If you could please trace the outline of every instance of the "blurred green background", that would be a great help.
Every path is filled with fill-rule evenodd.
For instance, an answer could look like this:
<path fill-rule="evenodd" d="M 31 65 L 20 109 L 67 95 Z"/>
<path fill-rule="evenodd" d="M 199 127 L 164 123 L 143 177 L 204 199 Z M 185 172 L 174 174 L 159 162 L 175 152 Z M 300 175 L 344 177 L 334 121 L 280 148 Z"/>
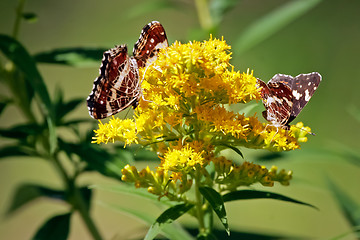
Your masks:
<path fill-rule="evenodd" d="M 240 40 L 244 33 L 262 19 L 292 1 L 278 0 L 243 0 L 238 2 L 223 17 L 215 35 L 223 38 L 232 46 L 233 56 L 232 63 L 237 70 L 253 69 L 255 76 L 267 82 L 276 72 L 294 75 L 316 71 L 322 74 L 323 80 L 310 102 L 295 121 L 302 121 L 316 133 L 316 137 L 310 136 L 308 142 L 302 145 L 302 149 L 286 153 L 279 159 L 259 162 L 267 166 L 276 165 L 281 168 L 294 170 L 294 179 L 289 187 L 277 186 L 270 190 L 310 203 L 318 207 L 319 211 L 302 206 L 268 200 L 233 202 L 226 204 L 231 229 L 254 233 L 265 232 L 270 234 L 318 239 L 328 239 L 351 231 L 352 222 L 344 213 L 344 208 L 355 216 L 359 224 L 360 214 L 360 96 L 359 92 L 360 82 L 360 0 L 321 0 L 313 7 L 259 43 L 254 42 L 253 47 L 242 50 Z M 201 30 L 194 1 L 189 0 L 175 1 L 151 1 L 145 0 L 123 1 L 116 0 L 58 1 L 37 0 L 26 2 L 25 11 L 37 13 L 37 23 L 22 22 L 19 39 L 32 54 L 63 47 L 99 47 L 110 48 L 117 44 L 127 44 L 131 48 L 137 40 L 142 27 L 152 20 L 159 20 L 165 28 L 170 44 L 177 40 L 184 42 L 191 40 L 206 40 L 209 36 Z M 65 210 L 64 206 L 53 201 L 40 200 L 6 218 L 3 214 L 9 206 L 15 187 L 21 183 L 45 182 L 53 186 L 61 186 L 53 166 L 41 160 L 22 158 L 8 158 L 0 160 L 0 239 L 30 239 L 36 230 L 49 216 Z M 131 197 L 102 191 L 95 191 L 92 214 L 105 239 L 138 239 L 145 233 L 148 226 L 134 218 L 101 206 L 97 201 L 114 202 L 121 205 L 146 211 L 158 216 L 161 212 L 156 206 L 135 200 Z M 81 67 L 45 64 L 38 65 L 51 94 L 60 86 L 65 92 L 65 98 L 79 97 L 86 99 L 98 74 L 101 55 L 97 63 Z M 0 33 L 11 34 L 15 18 L 17 0 L 1 0 L 0 5 Z M 6 127 L 22 121 L 22 117 L 16 108 L 8 107 L 0 119 L 0 127 Z M 89 235 L 81 220 L 75 217 L 72 221 L 70 239 L 90 239 Z M 84 184 L 117 183 L 93 172 L 80 179 Z M 255 160 L 268 152 L 244 150 L 245 160 Z M 88 118 L 85 101 L 74 115 Z M 356 239 L 355 235 L 348 235 L 342 239 Z M 191 219 L 183 218 L 181 222 L 194 223 Z M 260 103 L 257 111 L 263 111 Z M 7 90 L 1 86 L 1 93 Z"/>

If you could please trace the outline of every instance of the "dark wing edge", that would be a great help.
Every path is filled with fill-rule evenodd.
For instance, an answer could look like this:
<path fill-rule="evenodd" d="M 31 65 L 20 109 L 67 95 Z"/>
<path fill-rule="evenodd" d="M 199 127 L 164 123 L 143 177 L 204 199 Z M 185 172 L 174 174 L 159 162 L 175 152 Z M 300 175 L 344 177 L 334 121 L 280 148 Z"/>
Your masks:
<path fill-rule="evenodd" d="M 118 113 L 131 105 L 137 106 L 135 105 L 139 97 L 128 93 L 127 86 L 123 86 L 122 80 L 131 78 L 131 82 L 136 84 L 139 78 L 136 60 L 128 56 L 126 45 L 116 46 L 116 47 L 104 52 L 102 62 L 99 71 L 99 76 L 94 81 L 93 88 L 87 99 L 87 103 L 89 114 L 93 119 L 102 119 Z M 129 72 L 125 73 L 121 77 L 121 72 L 126 71 Z"/>
<path fill-rule="evenodd" d="M 138 40 L 135 44 L 133 50 L 133 55 L 137 62 L 139 67 L 145 67 L 149 65 L 156 60 L 158 52 L 163 48 L 165 48 L 169 46 L 165 30 L 161 23 L 157 21 L 153 21 L 148 24 L 144 26 L 141 32 L 140 36 Z"/>

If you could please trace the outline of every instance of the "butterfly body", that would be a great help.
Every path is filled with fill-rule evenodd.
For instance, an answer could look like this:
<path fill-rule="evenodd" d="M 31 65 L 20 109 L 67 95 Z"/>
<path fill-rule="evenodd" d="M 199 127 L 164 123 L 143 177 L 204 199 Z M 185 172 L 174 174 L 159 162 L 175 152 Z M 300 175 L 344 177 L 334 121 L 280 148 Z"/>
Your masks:
<path fill-rule="evenodd" d="M 264 82 L 258 78 L 258 84 L 261 88 L 261 98 L 266 109 L 263 113 L 264 118 L 271 123 L 272 126 L 288 129 L 290 123 L 294 120 L 309 101 L 320 83 L 322 78 L 320 74 L 316 72 L 306 74 L 301 74 L 295 77 L 289 75 L 277 74 L 267 83 Z"/>
<path fill-rule="evenodd" d="M 162 25 L 158 21 L 153 21 L 145 26 L 142 31 L 139 39 L 134 46 L 134 56 L 129 56 L 127 46 L 125 45 L 117 46 L 103 53 L 102 63 L 99 70 L 99 76 L 95 79 L 92 90 L 87 99 L 87 103 L 90 116 L 96 119 L 102 119 L 115 114 L 131 106 L 136 108 L 142 95 L 141 83 L 139 76 L 139 67 L 146 67 L 156 60 L 157 55 L 161 48 L 167 47 L 168 43 L 165 31 Z"/>

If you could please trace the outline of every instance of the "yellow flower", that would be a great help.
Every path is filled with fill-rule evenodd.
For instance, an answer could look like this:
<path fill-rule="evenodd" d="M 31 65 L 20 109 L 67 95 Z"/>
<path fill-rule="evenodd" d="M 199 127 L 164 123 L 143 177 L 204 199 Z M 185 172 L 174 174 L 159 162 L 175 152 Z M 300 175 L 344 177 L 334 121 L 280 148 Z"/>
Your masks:
<path fill-rule="evenodd" d="M 184 140 L 188 144 L 194 141 L 200 141 L 205 140 L 216 146 L 218 142 L 228 142 L 235 146 L 244 146 L 250 148 L 268 149 L 272 151 L 280 151 L 298 149 L 299 143 L 307 140 L 306 135 L 310 130 L 299 123 L 289 131 L 274 127 L 260 122 L 256 116 L 250 117 L 229 111 L 222 104 L 246 103 L 252 100 L 260 100 L 260 95 L 256 85 L 256 79 L 249 69 L 245 72 L 234 71 L 234 67 L 229 62 L 231 55 L 230 48 L 224 40 L 210 38 L 210 40 L 202 42 L 195 41 L 185 44 L 176 42 L 165 50 L 160 52 L 156 61 L 146 69 L 140 68 L 142 85 L 145 100 L 141 100 L 139 105 L 135 111 L 135 121 L 111 119 L 108 124 L 100 124 L 93 142 L 100 143 L 123 141 L 127 144 L 138 143 L 151 146 L 153 150 L 158 151 L 159 145 L 165 143 L 165 149 L 170 146 L 169 141 Z"/>
<path fill-rule="evenodd" d="M 165 171 L 169 171 L 187 173 L 191 170 L 195 169 L 197 165 L 201 167 L 202 167 L 206 164 L 205 160 L 202 156 L 202 152 L 200 153 L 195 152 L 191 147 L 187 146 L 178 150 L 176 149 L 168 149 L 168 150 L 163 157 L 159 168 L 164 170 Z"/>
<path fill-rule="evenodd" d="M 136 130 L 137 132 L 137 127 L 134 121 L 130 119 L 126 119 L 122 120 L 118 118 L 112 117 L 109 122 L 104 124 L 99 120 L 99 127 L 96 131 L 94 129 L 95 135 L 92 142 L 98 144 L 103 143 L 107 144 L 109 142 L 122 141 L 126 144 L 130 144 L 137 141 L 137 137 Z"/>
<path fill-rule="evenodd" d="M 258 149 L 267 149 L 273 151 L 286 151 L 300 148 L 299 143 L 308 141 L 306 135 L 312 130 L 299 122 L 288 130 L 279 128 L 260 122 L 256 115 L 250 116 L 230 111 L 226 105 L 247 103 L 253 100 L 260 100 L 260 94 L 253 71 L 248 70 L 245 72 L 235 71 L 233 66 L 229 62 L 231 58 L 230 46 L 222 39 L 215 39 L 211 37 L 208 41 L 200 42 L 195 41 L 184 44 L 178 42 L 159 52 L 157 60 L 148 67 L 139 69 L 141 78 L 142 91 L 144 95 L 135 111 L 133 120 L 126 119 L 122 120 L 113 117 L 109 122 L 104 124 L 100 122 L 93 141 L 98 144 L 119 141 L 125 142 L 125 145 L 137 143 L 150 148 L 157 153 L 162 161 L 155 172 L 147 168 L 139 171 L 135 168 L 128 166 L 123 169 L 123 181 L 134 182 L 136 187 L 145 187 L 150 192 L 160 196 L 166 195 L 170 198 L 176 199 L 191 188 L 193 181 L 191 177 L 194 170 L 199 170 L 202 174 L 205 182 L 214 181 L 219 184 L 221 189 L 228 190 L 235 189 L 240 186 L 248 186 L 257 182 L 265 186 L 272 186 L 276 180 L 284 185 L 288 185 L 292 172 L 278 171 L 274 168 L 268 169 L 262 166 L 246 162 L 238 166 L 232 162 L 218 155 L 221 150 L 227 148 L 239 148 L 244 147 Z M 211 179 L 210 175 L 205 168 L 211 161 L 215 167 L 215 179 Z M 173 191 L 174 195 L 170 194 L 169 190 Z"/>

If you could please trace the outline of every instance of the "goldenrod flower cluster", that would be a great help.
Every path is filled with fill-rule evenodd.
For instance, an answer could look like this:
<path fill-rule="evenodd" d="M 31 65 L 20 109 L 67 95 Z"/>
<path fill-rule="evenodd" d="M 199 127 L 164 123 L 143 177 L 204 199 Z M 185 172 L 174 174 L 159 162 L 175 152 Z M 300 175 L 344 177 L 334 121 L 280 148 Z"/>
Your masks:
<path fill-rule="evenodd" d="M 246 162 L 240 166 L 236 166 L 214 155 L 217 149 L 222 149 L 227 146 L 234 148 L 243 147 L 276 151 L 285 151 L 299 148 L 299 142 L 307 142 L 306 134 L 311 128 L 306 128 L 300 123 L 296 126 L 291 126 L 290 131 L 274 127 L 265 123 L 261 123 L 256 116 L 248 116 L 227 110 L 227 104 L 243 104 L 253 100 L 260 100 L 260 94 L 252 71 L 240 72 L 235 70 L 229 62 L 231 58 L 230 46 L 223 40 L 210 38 L 210 40 L 202 42 L 195 41 L 184 44 L 177 42 L 160 52 L 156 61 L 148 67 L 140 69 L 140 75 L 142 79 L 143 98 L 135 111 L 134 120 L 112 118 L 109 122 L 104 124 L 100 123 L 93 142 L 98 143 L 105 143 L 117 141 L 123 141 L 126 145 L 137 143 L 147 146 L 157 152 L 162 161 L 156 173 L 147 169 L 139 172 L 129 166 L 123 169 L 124 181 L 135 182 L 137 187 L 145 187 L 157 195 L 165 194 L 166 188 L 175 190 L 174 183 L 179 180 L 182 191 L 190 186 L 188 176 L 192 176 L 195 171 L 201 171 L 203 176 L 207 176 L 206 166 L 213 162 L 217 173 L 215 181 L 225 189 L 233 189 L 239 186 L 246 186 L 258 182 L 265 186 L 272 186 L 275 180 L 287 186 L 292 174 L 282 171 L 278 174 L 274 169 L 267 170 L 266 168 Z"/>

